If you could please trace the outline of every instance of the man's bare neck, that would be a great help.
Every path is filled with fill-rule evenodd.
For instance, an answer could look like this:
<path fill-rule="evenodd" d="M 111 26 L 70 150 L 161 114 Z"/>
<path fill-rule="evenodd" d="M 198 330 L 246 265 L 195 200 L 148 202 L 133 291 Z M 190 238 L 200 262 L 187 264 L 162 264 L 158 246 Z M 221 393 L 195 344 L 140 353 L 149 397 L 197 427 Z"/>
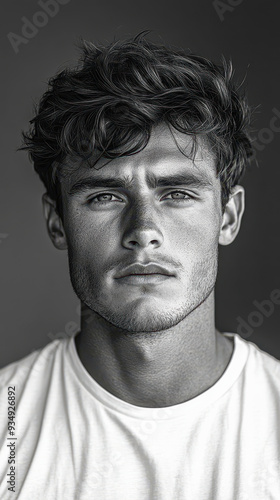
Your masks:
<path fill-rule="evenodd" d="M 209 297 L 203 309 L 192 313 L 177 325 L 170 329 L 159 332 L 133 333 L 128 334 L 120 331 L 97 314 L 90 310 L 90 321 L 82 317 L 81 331 L 76 338 L 76 348 L 81 361 L 91 376 L 104 388 L 117 397 L 131 404 L 144 407 L 163 407 L 175 405 L 192 399 L 211 387 L 223 374 L 231 358 L 233 347 L 231 340 L 225 337 L 216 330 L 214 324 L 214 315 L 213 298 Z"/>

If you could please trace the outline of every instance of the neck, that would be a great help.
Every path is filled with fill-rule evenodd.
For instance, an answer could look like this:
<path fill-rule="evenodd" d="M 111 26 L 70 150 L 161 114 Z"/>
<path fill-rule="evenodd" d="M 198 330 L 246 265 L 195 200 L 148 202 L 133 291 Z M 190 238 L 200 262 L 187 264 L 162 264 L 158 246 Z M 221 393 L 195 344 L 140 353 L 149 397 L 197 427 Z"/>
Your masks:
<path fill-rule="evenodd" d="M 127 402 L 138 406 L 151 407 L 162 407 L 175 405 L 189 400 L 197 396 L 209 388 L 220 378 L 228 364 L 232 354 L 232 342 L 217 331 L 214 322 L 214 292 L 208 298 L 182 321 L 178 324 L 171 328 L 160 332 L 128 333 L 114 326 L 82 303 L 81 308 L 81 330 L 76 339 L 76 348 L 81 361 L 91 376 L 104 388 L 117 397 Z"/>

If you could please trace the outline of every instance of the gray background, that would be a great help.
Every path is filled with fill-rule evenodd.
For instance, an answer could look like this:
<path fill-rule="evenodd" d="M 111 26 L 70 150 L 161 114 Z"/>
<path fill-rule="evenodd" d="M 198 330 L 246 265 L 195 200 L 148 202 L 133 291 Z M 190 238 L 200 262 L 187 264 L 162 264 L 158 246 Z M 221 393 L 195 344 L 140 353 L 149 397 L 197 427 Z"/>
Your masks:
<path fill-rule="evenodd" d="M 279 132 L 269 131 L 274 108 L 280 110 L 279 93 L 280 78 L 279 69 L 279 3 L 275 1 L 237 0 L 220 1 L 220 5 L 230 5 L 221 21 L 213 2 L 204 0 L 182 1 L 112 1 L 69 0 L 55 16 L 42 19 L 36 14 L 43 9 L 38 1 L 3 0 L 1 13 L 2 51 L 2 76 L 1 80 L 3 101 L 1 111 L 2 131 L 0 239 L 1 271 L 1 312 L 0 367 L 16 360 L 60 336 L 68 335 L 79 328 L 79 301 L 71 288 L 66 251 L 56 251 L 47 235 L 41 202 L 44 188 L 24 153 L 15 151 L 21 141 L 20 134 L 22 129 L 26 129 L 33 114 L 33 105 L 45 90 L 47 79 L 67 64 L 77 60 L 78 52 L 75 44 L 81 37 L 102 43 L 135 34 L 145 29 L 153 29 L 155 39 L 177 46 L 187 48 L 219 62 L 221 54 L 232 58 L 236 71 L 236 77 L 241 81 L 245 75 L 250 104 L 258 107 L 255 117 L 255 136 L 262 149 L 258 155 L 259 166 L 252 163 L 243 181 L 246 191 L 247 208 L 240 234 L 232 246 L 220 248 L 220 266 L 216 293 L 217 301 L 217 325 L 223 331 L 238 331 L 239 316 L 246 322 L 251 321 L 255 326 L 245 332 L 245 337 L 276 357 L 280 359 L 280 340 L 279 333 L 280 305 L 275 305 L 269 316 L 252 314 L 256 309 L 254 301 L 268 300 L 273 289 L 280 289 L 280 266 L 279 261 L 280 239 L 279 217 L 280 209 L 279 184 Z M 45 23 L 26 44 L 19 44 L 17 55 L 6 35 L 11 32 L 21 36 L 24 16 L 31 22 L 34 16 L 37 22 Z"/>

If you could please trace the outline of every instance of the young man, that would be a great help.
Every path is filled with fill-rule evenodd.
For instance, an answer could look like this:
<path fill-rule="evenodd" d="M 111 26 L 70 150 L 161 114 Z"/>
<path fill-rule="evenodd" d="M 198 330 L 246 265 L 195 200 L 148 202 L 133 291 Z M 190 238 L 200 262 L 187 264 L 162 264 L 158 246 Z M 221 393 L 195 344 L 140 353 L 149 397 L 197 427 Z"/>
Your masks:
<path fill-rule="evenodd" d="M 71 283 L 81 302 L 81 329 L 75 337 L 56 341 L 1 370 L 1 498 L 11 498 L 9 488 L 14 487 L 14 498 L 28 499 L 176 500 L 234 500 L 280 498 L 280 362 L 232 332 L 222 334 L 215 329 L 214 290 L 217 271 L 218 245 L 229 245 L 238 234 L 244 207 L 244 189 L 238 183 L 252 150 L 248 132 L 250 112 L 245 100 L 234 88 L 230 64 L 220 67 L 201 57 L 153 44 L 141 37 L 103 47 L 85 43 L 82 65 L 63 71 L 54 78 L 42 99 L 30 133 L 25 135 L 25 145 L 46 188 L 43 203 L 48 233 L 55 247 L 68 252 Z M 7 389 L 11 402 L 16 401 L 15 435 L 7 434 Z M 9 433 L 14 425 L 13 410 L 10 411 Z M 8 463 L 8 454 L 16 455 L 15 464 Z"/>

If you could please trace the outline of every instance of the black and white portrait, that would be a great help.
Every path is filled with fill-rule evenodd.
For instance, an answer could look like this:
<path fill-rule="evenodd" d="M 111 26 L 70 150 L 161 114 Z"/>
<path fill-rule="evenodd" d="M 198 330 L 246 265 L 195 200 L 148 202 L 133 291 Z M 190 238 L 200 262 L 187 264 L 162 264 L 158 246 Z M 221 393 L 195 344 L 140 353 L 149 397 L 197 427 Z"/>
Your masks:
<path fill-rule="evenodd" d="M 280 341 L 278 332 L 280 316 L 279 215 L 280 210 L 278 157 L 280 125 L 278 20 L 280 11 L 277 4 L 242 0 L 216 0 L 166 4 L 158 2 L 92 4 L 89 0 L 41 0 L 22 3 L 5 3 L 3 18 L 2 124 L 3 152 L 1 192 L 2 212 L 0 231 L 1 276 L 0 399 L 0 499 L 85 500 L 264 500 L 280 498 Z"/>

